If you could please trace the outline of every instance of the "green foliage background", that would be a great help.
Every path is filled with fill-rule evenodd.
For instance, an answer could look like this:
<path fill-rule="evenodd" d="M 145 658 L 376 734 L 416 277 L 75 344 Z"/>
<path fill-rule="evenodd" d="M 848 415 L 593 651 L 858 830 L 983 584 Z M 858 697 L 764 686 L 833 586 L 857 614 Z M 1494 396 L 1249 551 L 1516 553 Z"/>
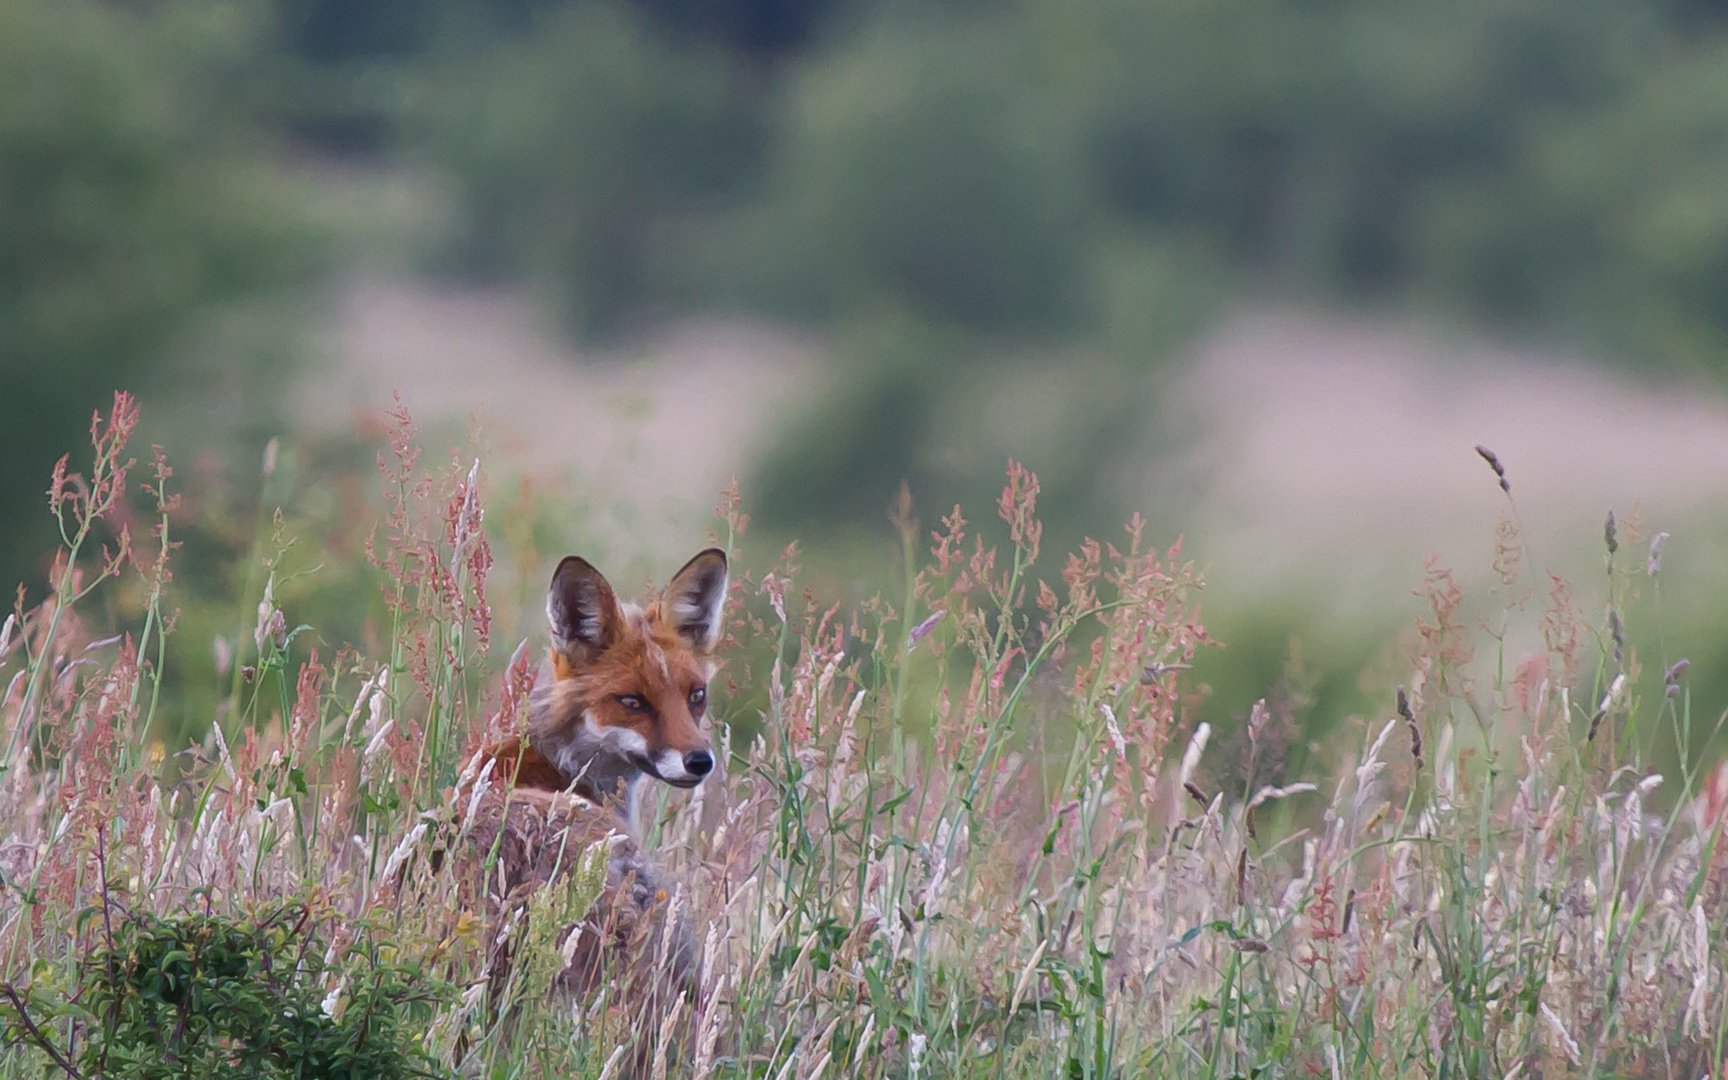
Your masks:
<path fill-rule="evenodd" d="M 1430 305 L 1491 322 L 1608 341 L 1659 365 L 1715 365 L 1723 319 L 1719 296 L 1723 197 L 1715 190 L 1728 106 L 1714 89 L 1728 66 L 1719 17 L 1707 6 L 1608 0 L 1467 0 L 1423 6 L 1233 0 L 1205 3 L 1098 0 L 912 5 L 887 1 L 846 5 L 806 48 L 766 59 L 660 31 L 632 5 L 549 5 L 520 36 L 507 32 L 440 85 L 454 101 L 485 94 L 491 110 L 437 112 L 435 150 L 455 170 L 469 212 L 495 242 L 488 260 L 532 270 L 554 240 L 525 223 L 600 212 L 614 230 L 675 253 L 623 291 L 603 274 L 573 275 L 577 315 L 686 297 L 787 309 L 828 321 L 886 301 L 982 331 L 1083 335 L 1107 321 L 1112 248 L 1128 242 L 1235 272 L 1234 290 Z M 755 140 L 728 131 L 718 111 L 728 104 L 751 117 Z M 496 197 L 499 170 L 522 186 L 507 202 Z M 590 241 L 574 233 L 560 245 L 579 252 Z M 595 182 L 599 162 L 616 189 Z"/>
<path fill-rule="evenodd" d="M 239 4 L 120 5 L 7 0 L 0 4 L 0 462 L 0 579 L 42 587 L 35 556 L 51 550 L 51 524 L 42 498 L 50 468 L 64 448 L 81 444 L 93 411 L 106 406 L 115 388 L 201 388 L 205 409 L 225 404 L 221 389 L 244 394 L 252 411 L 268 411 L 263 390 L 280 352 L 229 335 L 219 360 L 199 350 L 200 329 L 214 331 L 214 312 L 308 280 L 318 267 L 315 234 L 267 152 L 250 114 L 264 91 L 253 63 L 261 31 L 256 12 Z M 240 417 L 204 416 L 201 422 L 218 430 L 234 428 Z"/>
<path fill-rule="evenodd" d="M 720 6 L 676 0 L 310 0 L 0 1 L 0 581 L 42 595 L 52 524 L 40 507 L 49 469 L 118 386 L 138 390 L 174 460 L 215 462 L 188 490 L 232 509 L 195 535 L 189 596 L 232 596 L 242 559 L 270 530 L 255 508 L 257 449 L 282 427 L 287 377 L 306 356 L 324 285 L 391 248 L 412 273 L 528 285 L 577 337 L 606 342 L 685 314 L 743 314 L 796 322 L 828 340 L 840 391 L 786 426 L 748 487 L 760 525 L 825 541 L 843 562 L 906 478 L 928 513 L 993 491 L 1002 461 L 977 449 L 994 421 L 985 387 L 1012 385 L 1046 403 L 1043 473 L 1056 548 L 1119 517 L 1113 461 L 1143 449 L 1159 369 L 1223 310 L 1256 302 L 1367 309 L 1562 347 L 1651 377 L 1720 386 L 1728 342 L 1728 7 L 1714 0 L 1461 0 L 1414 6 L 1347 0 L 753 0 Z M 431 178 L 444 228 L 386 240 L 367 210 L 333 210 L 342 170 Z M 185 610 L 200 634 L 234 636 L 250 616 L 194 601 Z M 339 518 L 371 489 L 333 480 L 320 505 Z M 1246 637 L 1280 639 L 1299 616 L 1273 612 Z M 1253 684 L 1281 669 L 1269 645 Z M 364 613 L 322 620 L 367 631 Z M 1153 432 L 1153 453 L 1185 433 Z"/>
<path fill-rule="evenodd" d="M 859 342 L 892 342 L 909 321 L 969 343 L 918 361 L 951 370 L 994 361 L 1021 346 L 1101 355 L 1126 372 L 1156 366 L 1221 308 L 1249 299 L 1378 306 L 1567 344 L 1615 363 L 1714 379 L 1722 367 L 1728 281 L 1728 38 L 1720 5 L 1693 0 L 1467 0 L 1393 8 L 1364 0 L 948 0 L 752 0 L 720 9 L 665 0 L 449 0 L 425 6 L 390 0 L 189 0 L 141 5 L 4 0 L 0 103 L 0 376 L 1 504 L 8 522 L 0 550 L 40 549 L 44 533 L 25 524 L 52 446 L 65 446 L 116 383 L 144 389 L 185 369 L 213 310 L 283 294 L 340 265 L 310 258 L 303 166 L 331 159 L 440 176 L 454 194 L 453 223 L 423 269 L 530 283 L 576 334 L 609 336 L 683 313 L 746 312 L 793 319 Z M 839 453 L 849 475 L 892 456 L 926 452 L 950 402 L 938 392 L 914 402 L 896 431 L 860 425 Z M 905 350 L 885 343 L 835 350 L 855 382 L 895 386 Z M 295 347 L 279 345 L 226 363 L 251 377 L 291 362 Z M 269 395 L 249 385 L 234 413 L 266 409 Z M 795 432 L 781 461 L 800 461 L 812 447 Z M 833 516 L 818 499 L 785 526 Z M 8 580 L 27 568 L 9 553 Z"/>

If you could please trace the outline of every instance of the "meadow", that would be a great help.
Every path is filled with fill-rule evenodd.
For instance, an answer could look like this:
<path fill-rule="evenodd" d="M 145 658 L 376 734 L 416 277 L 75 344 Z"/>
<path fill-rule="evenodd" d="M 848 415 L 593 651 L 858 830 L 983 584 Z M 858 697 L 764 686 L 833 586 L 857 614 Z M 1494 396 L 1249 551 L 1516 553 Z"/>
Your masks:
<path fill-rule="evenodd" d="M 584 1002 L 547 995 L 562 959 L 555 931 L 593 902 L 591 872 L 545 888 L 505 927 L 466 907 L 449 850 L 472 824 L 473 807 L 453 797 L 478 747 L 520 730 L 545 630 L 493 610 L 501 580 L 541 576 L 490 537 L 512 525 L 479 458 L 427 467 L 405 412 L 389 426 L 361 564 L 318 571 L 379 588 L 385 620 L 362 646 L 337 644 L 294 612 L 290 526 L 279 512 L 261 532 L 227 609 L 245 613 L 245 631 L 218 638 L 215 719 L 171 715 L 190 699 L 165 679 L 186 639 L 175 571 L 187 515 L 169 462 L 132 446 L 138 407 L 124 394 L 92 424 L 92 445 L 54 470 L 48 497 L 62 537 L 48 598 L 0 623 L 0 1037 L 0 1077 L 624 1077 L 639 1054 L 653 1078 L 1721 1076 L 1725 1047 L 1723 936 L 1728 860 L 1719 850 L 1728 778 L 1703 752 L 1722 721 L 1691 699 L 1685 659 L 1640 656 L 1625 621 L 1631 596 L 1662 593 L 1662 535 L 1608 519 L 1601 580 L 1576 588 L 1531 566 L 1503 465 L 1487 452 L 1482 482 L 1508 489 L 1484 617 L 1437 564 L 1418 583 L 1426 609 L 1377 678 L 1378 714 L 1330 718 L 1320 743 L 1297 757 L 1289 689 L 1273 685 L 1236 732 L 1196 721 L 1195 656 L 1218 647 L 1201 620 L 1202 580 L 1178 548 L 1150 548 L 1141 521 L 1067 554 L 1043 551 L 1036 476 L 1013 463 L 997 506 L 919 521 L 909 494 L 889 509 L 902 549 L 881 595 L 841 599 L 801 580 L 796 545 L 761 566 L 737 558 L 715 706 L 719 775 L 690 793 L 655 790 L 643 842 L 678 883 L 667 902 L 689 920 L 700 955 L 694 995 L 649 1018 L 604 988 Z M 713 540 L 738 553 L 749 523 L 735 488 L 721 497 Z M 507 986 L 480 981 L 488 935 L 520 936 Z"/>

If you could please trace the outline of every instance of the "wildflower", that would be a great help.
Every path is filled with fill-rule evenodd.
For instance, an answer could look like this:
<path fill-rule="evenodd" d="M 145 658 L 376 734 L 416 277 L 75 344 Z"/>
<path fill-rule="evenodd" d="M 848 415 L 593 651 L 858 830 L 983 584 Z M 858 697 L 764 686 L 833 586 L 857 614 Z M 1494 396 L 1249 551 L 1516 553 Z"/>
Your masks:
<path fill-rule="evenodd" d="M 1034 562 L 1039 554 L 1042 526 L 1035 514 L 1036 499 L 1040 491 L 1038 477 L 1019 462 L 1010 460 L 1008 464 L 1008 481 L 999 498 L 998 515 L 1009 525 L 1011 540 L 1015 547 L 1025 551 L 1027 564 Z"/>
<path fill-rule="evenodd" d="M 788 622 L 785 607 L 785 595 L 786 589 L 790 583 L 788 579 L 779 577 L 772 573 L 764 575 L 758 591 L 768 595 L 772 606 L 782 624 Z"/>
<path fill-rule="evenodd" d="M 927 1037 L 921 1033 L 914 1033 L 909 1037 L 908 1052 L 908 1073 L 910 1077 L 916 1078 L 921 1072 L 923 1065 L 923 1058 L 927 1044 Z"/>
<path fill-rule="evenodd" d="M 1652 538 L 1649 547 L 1649 554 L 1647 562 L 1647 572 L 1649 576 L 1655 577 L 1660 573 L 1663 551 L 1670 534 L 1664 531 L 1656 533 Z"/>
<path fill-rule="evenodd" d="M 933 613 L 912 629 L 907 636 L 906 650 L 909 654 L 918 643 L 932 631 L 942 620 L 947 614 L 946 610 L 942 610 Z"/>
<path fill-rule="evenodd" d="M 347 1006 L 346 985 L 346 980 L 344 976 L 329 992 L 322 1001 L 320 1007 L 323 1014 L 339 1024 Z"/>
<path fill-rule="evenodd" d="M 272 437 L 266 444 L 263 451 L 261 469 L 261 477 L 267 480 L 272 476 L 276 468 L 280 446 L 280 437 Z"/>
<path fill-rule="evenodd" d="M 1664 687 L 1665 697 L 1675 697 L 1679 691 L 1679 681 L 1681 677 L 1688 669 L 1690 665 L 1690 660 L 1682 657 L 1664 671 Z"/>
<path fill-rule="evenodd" d="M 1610 508 L 1607 514 L 1604 526 L 1604 534 L 1605 544 L 1610 558 L 1618 552 L 1617 524 L 1614 513 Z"/>

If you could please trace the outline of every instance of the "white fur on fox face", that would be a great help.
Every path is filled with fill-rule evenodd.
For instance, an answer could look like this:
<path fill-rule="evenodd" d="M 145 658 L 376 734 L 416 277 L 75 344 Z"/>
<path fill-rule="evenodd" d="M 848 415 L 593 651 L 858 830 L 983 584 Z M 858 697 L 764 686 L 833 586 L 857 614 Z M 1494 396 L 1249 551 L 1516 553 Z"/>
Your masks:
<path fill-rule="evenodd" d="M 583 714 L 584 733 L 596 743 L 625 755 L 635 754 L 648 757 L 649 751 L 647 741 L 641 734 L 630 728 L 610 726 L 603 726 L 597 723 L 592 710 L 585 710 Z"/>
<path fill-rule="evenodd" d="M 661 779 L 668 781 L 680 781 L 690 776 L 683 763 L 683 755 L 677 750 L 664 750 L 653 758 L 655 768 Z"/>

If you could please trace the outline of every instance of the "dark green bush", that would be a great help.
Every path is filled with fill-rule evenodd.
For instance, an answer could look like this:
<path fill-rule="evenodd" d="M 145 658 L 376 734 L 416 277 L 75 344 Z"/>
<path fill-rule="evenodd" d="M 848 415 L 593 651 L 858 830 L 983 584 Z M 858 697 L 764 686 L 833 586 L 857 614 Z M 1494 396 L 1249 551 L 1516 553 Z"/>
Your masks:
<path fill-rule="evenodd" d="M 72 985 L 53 985 L 50 967 L 38 964 L 38 985 L 22 992 L 11 986 L 0 987 L 0 1034 L 7 1045 L 27 1048 L 43 1057 L 46 1076 L 103 1077 L 115 1080 L 208 1080 L 218 1077 L 252 1080 L 382 1080 L 442 1074 L 421 1045 L 435 1004 L 447 998 L 449 987 L 410 968 L 381 961 L 382 945 L 364 940 L 328 957 L 311 908 L 295 904 L 245 922 L 214 915 L 112 915 L 112 944 L 92 949 L 78 965 Z M 91 913 L 97 935 L 103 937 L 102 915 Z"/>

